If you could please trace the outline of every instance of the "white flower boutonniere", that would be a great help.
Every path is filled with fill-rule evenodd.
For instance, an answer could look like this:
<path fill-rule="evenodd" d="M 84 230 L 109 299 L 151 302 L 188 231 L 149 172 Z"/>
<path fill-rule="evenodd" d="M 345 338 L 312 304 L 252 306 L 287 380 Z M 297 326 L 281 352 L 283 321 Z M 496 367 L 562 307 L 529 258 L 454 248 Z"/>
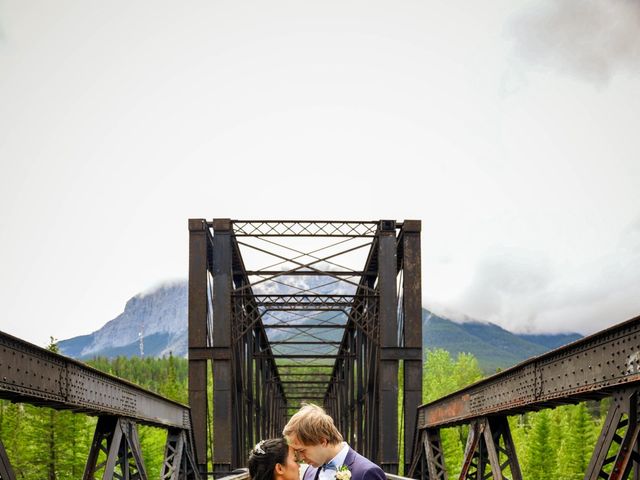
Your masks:
<path fill-rule="evenodd" d="M 343 464 L 337 471 L 335 476 L 336 480 L 350 480 L 351 478 L 351 472 L 347 466 Z"/>

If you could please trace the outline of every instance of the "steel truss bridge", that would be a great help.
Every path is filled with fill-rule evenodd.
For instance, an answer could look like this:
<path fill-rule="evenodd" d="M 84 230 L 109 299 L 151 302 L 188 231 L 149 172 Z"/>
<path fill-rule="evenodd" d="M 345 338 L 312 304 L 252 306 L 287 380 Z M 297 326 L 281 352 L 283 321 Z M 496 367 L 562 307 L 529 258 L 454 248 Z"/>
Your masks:
<path fill-rule="evenodd" d="M 640 378 L 640 316 L 518 365 L 429 404 L 420 405 L 422 390 L 420 221 L 254 221 L 190 219 L 189 228 L 189 408 L 122 380 L 0 332 L 0 398 L 79 412 L 99 417 L 82 480 L 147 479 L 137 433 L 138 423 L 166 428 L 167 436 L 161 480 L 199 480 L 230 475 L 245 465 L 248 451 L 258 439 L 280 435 L 285 422 L 304 400 L 324 404 L 350 445 L 378 463 L 394 480 L 402 462 L 406 476 L 423 480 L 448 479 L 439 430 L 468 423 L 469 433 L 459 479 L 523 479 L 507 416 L 592 399 L 610 398 L 610 408 L 584 480 L 640 478 L 640 424 L 638 417 Z M 16 480 L 7 454 L 0 440 L 0 480 Z M 229 478 L 245 480 L 246 474 Z"/>
<path fill-rule="evenodd" d="M 360 452 L 377 461 L 389 474 L 397 473 L 399 464 L 398 432 L 404 427 L 404 460 L 410 460 L 417 409 L 420 404 L 422 363 L 420 221 L 253 221 L 193 219 L 189 221 L 190 240 L 189 299 L 189 401 L 194 418 L 209 420 L 194 422 L 196 460 L 202 472 L 211 458 L 214 474 L 223 474 L 245 465 L 247 453 L 258 439 L 280 435 L 289 416 L 306 400 L 324 405 L 349 443 Z M 404 380 L 402 413 L 398 416 L 399 372 Z M 212 377 L 213 401 L 207 397 L 207 381 Z"/>

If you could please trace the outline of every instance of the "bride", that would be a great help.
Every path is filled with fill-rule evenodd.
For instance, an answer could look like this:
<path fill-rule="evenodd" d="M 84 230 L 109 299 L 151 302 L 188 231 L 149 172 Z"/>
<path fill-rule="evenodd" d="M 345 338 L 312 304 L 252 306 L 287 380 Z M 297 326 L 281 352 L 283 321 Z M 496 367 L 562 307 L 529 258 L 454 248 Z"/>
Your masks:
<path fill-rule="evenodd" d="M 284 438 L 271 438 L 273 439 L 262 440 L 251 450 L 248 462 L 249 473 L 252 480 L 299 480 L 299 466 L 296 460 L 295 453 L 288 445 Z"/>

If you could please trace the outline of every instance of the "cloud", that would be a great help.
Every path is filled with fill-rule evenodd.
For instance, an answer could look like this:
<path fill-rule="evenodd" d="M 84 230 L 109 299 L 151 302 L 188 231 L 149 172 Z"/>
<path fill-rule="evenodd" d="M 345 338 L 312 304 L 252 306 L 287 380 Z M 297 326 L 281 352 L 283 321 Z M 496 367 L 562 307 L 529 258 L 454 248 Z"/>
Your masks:
<path fill-rule="evenodd" d="M 451 303 L 450 308 L 459 313 L 450 317 L 461 322 L 470 319 L 493 322 L 509 330 L 519 332 L 554 333 L 575 331 L 588 334 L 631 318 L 640 314 L 640 215 L 621 235 L 619 242 L 608 251 L 586 263 L 569 267 L 554 265 L 541 253 L 514 249 L 495 249 L 487 253 L 479 263 L 469 285 L 460 296 Z"/>
<path fill-rule="evenodd" d="M 514 18 L 508 29 L 515 40 L 516 53 L 530 64 L 577 76 L 599 85 L 606 84 L 614 74 L 620 71 L 640 72 L 640 0 L 547 0 L 542 2 L 536 2 L 522 14 Z"/>
<path fill-rule="evenodd" d="M 451 307 L 465 313 L 461 316 L 453 316 L 462 320 L 466 318 L 488 321 L 499 324 L 512 330 L 516 326 L 511 324 L 510 319 L 517 318 L 523 321 L 531 320 L 529 304 L 531 298 L 537 297 L 548 289 L 554 275 L 551 265 L 542 254 L 510 248 L 494 248 L 481 259 L 476 268 L 470 283 L 459 298 L 453 301 Z"/>
<path fill-rule="evenodd" d="M 187 289 L 187 284 L 185 279 L 179 278 L 175 278 L 173 279 L 168 279 L 156 282 L 140 292 L 134 296 L 135 298 L 142 299 L 148 296 L 157 294 L 161 290 L 167 290 L 179 287 Z"/>

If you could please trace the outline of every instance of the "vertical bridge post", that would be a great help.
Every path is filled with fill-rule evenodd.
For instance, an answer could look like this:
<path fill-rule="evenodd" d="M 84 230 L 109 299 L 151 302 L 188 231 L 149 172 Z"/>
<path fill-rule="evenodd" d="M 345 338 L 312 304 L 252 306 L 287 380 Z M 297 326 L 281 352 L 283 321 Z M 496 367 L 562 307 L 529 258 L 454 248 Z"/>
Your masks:
<path fill-rule="evenodd" d="M 405 220 L 400 236 L 401 241 L 403 281 L 402 285 L 403 319 L 402 333 L 403 345 L 405 351 L 403 380 L 404 384 L 403 411 L 404 415 L 404 474 L 409 471 L 413 445 L 418 440 L 413 438 L 416 433 L 416 416 L 418 409 L 422 402 L 422 318 L 421 259 L 421 249 L 420 240 L 421 222 L 417 220 Z"/>
<path fill-rule="evenodd" d="M 233 384 L 231 358 L 231 311 L 232 265 L 231 225 L 230 219 L 215 219 L 213 226 L 214 231 L 213 244 L 213 324 L 215 328 L 213 332 L 213 348 L 221 352 L 227 352 L 213 362 L 214 423 L 215 427 L 213 435 L 213 468 L 215 473 L 231 472 L 234 465 L 238 465 L 241 454 L 238 450 L 238 444 L 237 433 L 234 427 L 233 402 Z"/>
<path fill-rule="evenodd" d="M 189 376 L 188 386 L 189 402 L 192 413 L 192 418 L 196 419 L 192 426 L 196 461 L 201 474 L 206 474 L 207 468 L 207 421 L 208 417 L 207 384 L 207 358 L 195 353 L 207 347 L 208 327 L 208 263 L 209 259 L 208 242 L 208 227 L 206 221 L 202 219 L 189 219 L 189 275 L 188 308 Z"/>
<path fill-rule="evenodd" d="M 398 427 L 397 407 L 398 403 L 398 359 L 386 352 L 396 350 L 398 346 L 397 295 L 397 249 L 395 232 L 396 228 L 395 221 L 383 219 L 380 223 L 379 236 L 379 296 L 380 300 L 379 319 L 380 362 L 379 395 L 379 411 L 374 420 L 377 424 L 378 450 L 373 453 L 373 458 L 380 459 L 380 465 L 386 473 L 398 474 L 398 447 L 397 443 Z"/>

